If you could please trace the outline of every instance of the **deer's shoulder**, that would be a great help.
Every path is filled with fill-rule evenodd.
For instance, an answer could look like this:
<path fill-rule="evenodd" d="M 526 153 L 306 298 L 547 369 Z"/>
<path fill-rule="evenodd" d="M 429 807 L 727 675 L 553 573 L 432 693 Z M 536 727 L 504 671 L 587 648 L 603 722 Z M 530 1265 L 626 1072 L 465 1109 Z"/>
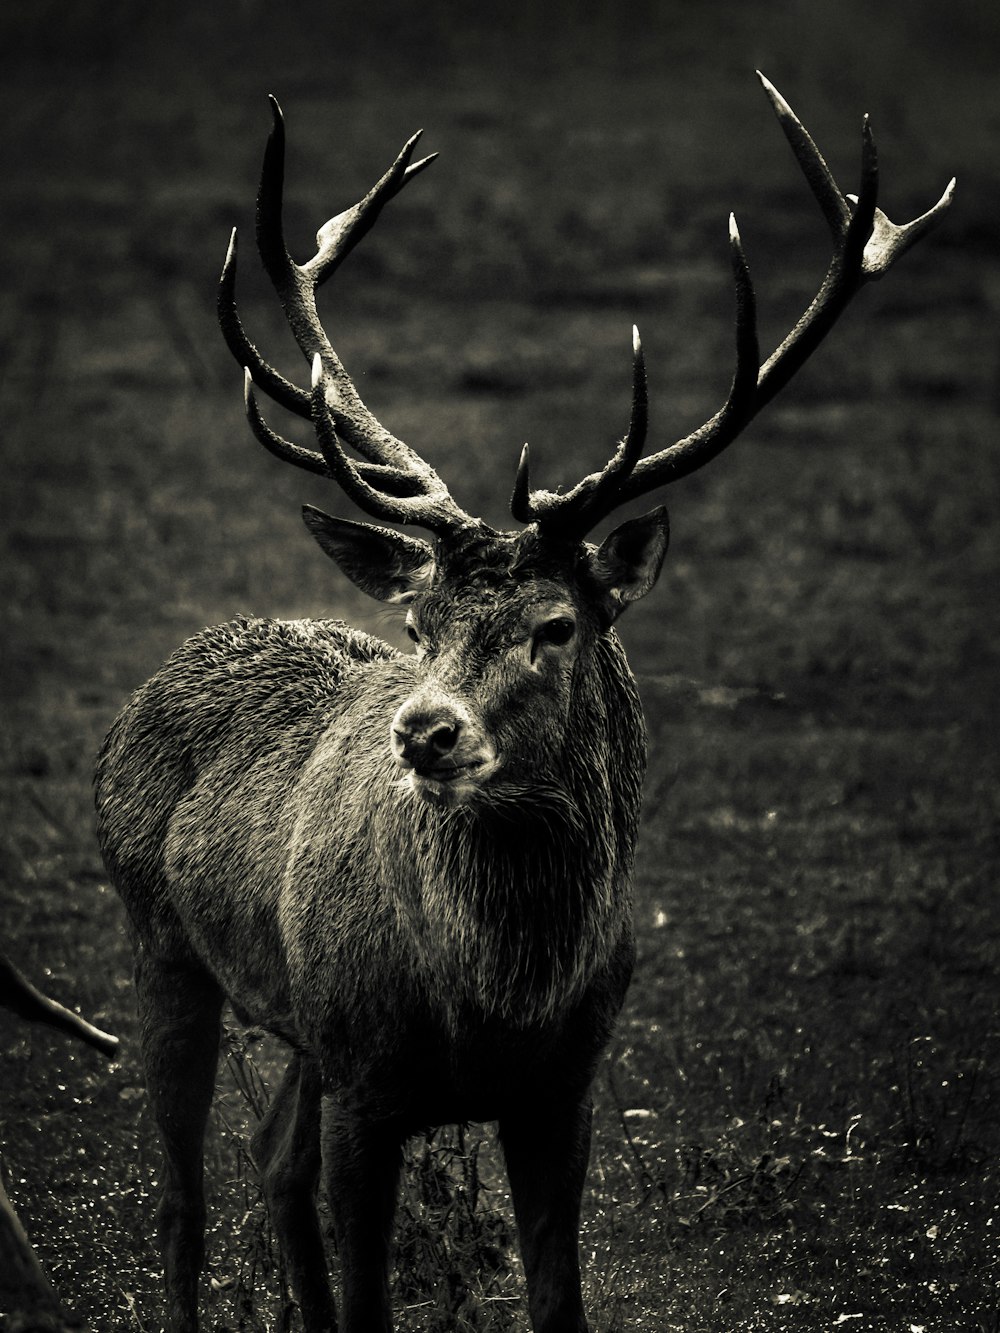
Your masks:
<path fill-rule="evenodd" d="M 395 660 L 401 655 L 384 641 L 336 619 L 281 620 L 242 616 L 225 623 L 202 630 L 179 647 L 166 662 L 159 675 L 185 674 L 205 678 L 217 675 L 245 681 L 260 677 L 274 685 L 276 677 L 338 677 L 356 665 Z"/>
<path fill-rule="evenodd" d="M 130 730 L 138 723 L 147 733 L 180 732 L 207 744 L 213 736 L 243 732 L 262 738 L 266 732 L 325 714 L 335 708 L 348 680 L 358 673 L 405 663 L 406 659 L 385 642 L 336 620 L 281 620 L 241 617 L 201 631 L 183 643 L 131 700 L 118 721 Z"/>

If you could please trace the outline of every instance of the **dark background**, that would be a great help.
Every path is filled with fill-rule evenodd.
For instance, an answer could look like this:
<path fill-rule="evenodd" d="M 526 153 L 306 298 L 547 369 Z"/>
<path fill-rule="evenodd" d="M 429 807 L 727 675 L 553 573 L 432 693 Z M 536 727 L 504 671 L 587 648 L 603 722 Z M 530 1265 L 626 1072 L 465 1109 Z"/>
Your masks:
<path fill-rule="evenodd" d="M 898 222 L 923 212 L 956 174 L 959 194 L 948 220 L 854 306 L 808 368 L 723 460 L 669 492 L 675 544 L 659 586 L 621 627 L 647 708 L 652 753 L 636 883 L 640 966 L 613 1055 L 597 1086 L 598 1138 L 585 1244 L 596 1328 L 828 1328 L 844 1313 L 854 1328 L 996 1329 L 997 912 L 995 907 L 1000 200 L 997 9 L 990 3 L 656 3 L 482 7 L 478 17 L 445 3 L 39 4 L 0 18 L 0 282 L 4 727 L 0 757 L 1 934 L 16 961 L 50 989 L 126 1039 L 115 1066 L 0 1016 L 0 1126 L 10 1190 L 57 1282 L 100 1329 L 157 1327 L 149 1197 L 156 1161 L 140 1088 L 121 914 L 96 855 L 90 807 L 91 758 L 120 703 L 187 634 L 237 613 L 343 616 L 400 642 L 400 626 L 350 587 L 316 549 L 297 516 L 303 500 L 348 513 L 331 487 L 272 461 L 247 435 L 239 375 L 214 325 L 214 287 L 232 224 L 242 231 L 241 306 L 250 334 L 290 374 L 305 379 L 252 255 L 252 205 L 271 92 L 284 104 L 289 135 L 287 236 L 303 259 L 319 224 L 361 196 L 417 126 L 441 159 L 399 199 L 329 289 L 322 306 L 333 339 L 371 408 L 443 473 L 463 507 L 503 525 L 517 454 L 527 438 L 540 484 L 571 483 L 605 458 L 628 418 L 629 326 L 640 324 L 649 362 L 654 449 L 710 416 L 726 392 L 732 359 L 726 216 L 735 209 L 758 287 L 764 351 L 774 346 L 811 296 L 826 266 L 826 231 L 753 75 L 760 66 L 803 117 L 845 189 L 855 189 L 861 114 L 870 111 L 883 162 L 883 207 Z M 212 1307 L 217 1328 L 246 1254 L 244 1210 L 231 1189 L 234 1138 L 220 1121 Z M 514 1301 L 481 1306 L 482 1327 L 502 1327 L 525 1316 Z"/>

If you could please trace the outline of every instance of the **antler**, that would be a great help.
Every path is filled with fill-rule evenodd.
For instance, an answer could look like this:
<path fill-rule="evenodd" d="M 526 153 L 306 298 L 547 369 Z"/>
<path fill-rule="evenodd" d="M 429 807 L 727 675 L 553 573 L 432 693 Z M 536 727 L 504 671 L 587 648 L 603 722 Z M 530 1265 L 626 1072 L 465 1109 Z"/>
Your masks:
<path fill-rule="evenodd" d="M 436 153 L 410 163 L 420 132 L 407 142 L 388 171 L 358 203 L 328 221 L 317 234 L 317 253 L 302 266 L 294 262 L 286 249 L 282 220 L 285 143 L 283 115 L 275 97 L 270 98 L 274 122 L 265 150 L 257 199 L 256 234 L 260 258 L 280 299 L 294 337 L 313 370 L 313 392 L 300 389 L 267 363 L 245 333 L 235 302 L 237 243 L 234 229 L 220 281 L 218 307 L 220 325 L 229 348 L 244 367 L 247 417 L 257 438 L 276 456 L 314 473 L 335 478 L 352 500 L 375 517 L 423 526 L 441 533 L 476 521 L 459 508 L 434 470 L 411 448 L 391 434 L 366 407 L 331 344 L 317 314 L 316 291 L 371 228 L 386 203 L 435 159 Z M 320 446 L 320 453 L 277 436 L 262 418 L 253 389 L 255 382 L 276 402 L 298 415 L 312 419 Z M 340 435 L 366 460 L 357 462 L 345 452 Z"/>
<path fill-rule="evenodd" d="M 522 453 L 511 503 L 513 516 L 524 523 L 537 522 L 546 535 L 580 539 L 617 506 L 679 479 L 702 467 L 730 444 L 762 408 L 781 390 L 824 338 L 852 297 L 864 284 L 883 275 L 899 257 L 937 223 L 954 198 L 954 178 L 936 205 L 913 222 L 897 227 L 877 206 L 878 170 L 875 146 L 867 116 L 863 125 L 861 179 L 858 195 L 842 195 L 815 143 L 782 96 L 758 70 L 758 76 L 833 236 L 833 256 L 820 289 L 793 329 L 761 368 L 759 364 L 754 292 L 735 220 L 730 217 L 730 243 L 736 290 L 736 367 L 729 395 L 722 409 L 694 432 L 652 456 L 640 460 L 646 418 L 646 390 L 641 347 L 635 330 L 632 417 L 628 434 L 605 468 L 584 478 L 570 492 L 559 494 L 529 488 L 527 445 Z"/>

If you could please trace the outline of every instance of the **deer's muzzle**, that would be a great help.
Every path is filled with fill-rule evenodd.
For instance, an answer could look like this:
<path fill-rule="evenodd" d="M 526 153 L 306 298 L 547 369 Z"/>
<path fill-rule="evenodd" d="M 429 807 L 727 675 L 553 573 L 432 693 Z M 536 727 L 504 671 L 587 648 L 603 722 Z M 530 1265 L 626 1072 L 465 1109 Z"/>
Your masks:
<path fill-rule="evenodd" d="M 460 804 L 467 800 L 499 766 L 495 747 L 465 706 L 456 700 L 442 696 L 430 697 L 416 696 L 404 703 L 397 712 L 390 726 L 390 746 L 398 767 L 407 773 L 410 790 L 425 799 L 446 804 Z"/>

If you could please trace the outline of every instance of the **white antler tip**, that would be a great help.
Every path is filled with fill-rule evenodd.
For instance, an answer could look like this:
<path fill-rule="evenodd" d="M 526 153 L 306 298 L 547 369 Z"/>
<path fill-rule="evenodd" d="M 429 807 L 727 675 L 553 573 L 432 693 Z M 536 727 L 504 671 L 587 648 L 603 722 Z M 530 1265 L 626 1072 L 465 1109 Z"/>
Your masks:
<path fill-rule="evenodd" d="M 322 358 L 319 352 L 316 352 L 313 357 L 311 375 L 311 383 L 314 390 L 321 382 L 324 374 L 323 367 Z"/>
<path fill-rule="evenodd" d="M 769 79 L 758 70 L 757 76 L 774 109 L 780 120 L 786 117 L 795 123 L 799 120 L 786 100 Z"/>
<path fill-rule="evenodd" d="M 237 256 L 237 228 L 233 227 L 231 233 L 223 266 L 220 277 L 220 284 L 232 283 L 235 279 Z"/>
<path fill-rule="evenodd" d="M 641 351 L 641 339 L 637 325 L 633 325 L 632 330 L 632 342 L 634 354 L 638 355 Z"/>
<path fill-rule="evenodd" d="M 740 235 L 735 215 L 732 211 L 729 216 L 729 235 L 731 242 L 735 245 L 740 245 Z"/>

